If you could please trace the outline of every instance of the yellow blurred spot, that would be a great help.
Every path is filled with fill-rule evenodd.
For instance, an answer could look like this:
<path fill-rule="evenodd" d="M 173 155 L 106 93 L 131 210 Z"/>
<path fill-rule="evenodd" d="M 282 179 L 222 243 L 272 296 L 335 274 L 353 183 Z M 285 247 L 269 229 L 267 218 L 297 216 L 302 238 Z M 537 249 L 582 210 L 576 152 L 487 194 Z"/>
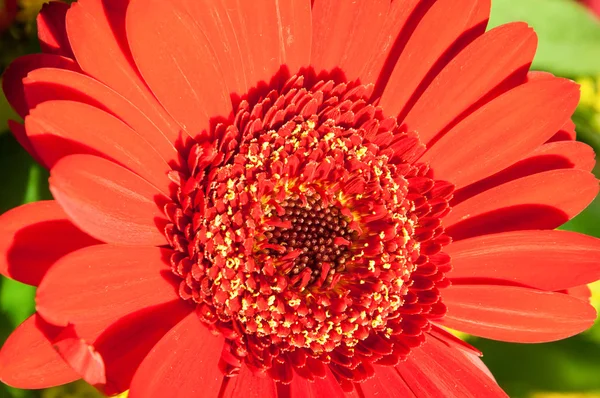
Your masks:
<path fill-rule="evenodd" d="M 456 337 L 464 341 L 466 341 L 473 338 L 473 336 L 463 332 L 448 328 L 445 328 L 446 332 L 447 331 Z"/>
<path fill-rule="evenodd" d="M 580 86 L 581 97 L 580 98 L 580 105 L 588 107 L 594 107 L 597 101 L 596 83 L 594 79 L 587 77 L 578 80 L 577 82 Z"/>
<path fill-rule="evenodd" d="M 591 297 L 591 303 L 596 309 L 596 310 L 600 311 L 600 281 L 596 281 L 596 282 L 589 284 L 588 287 L 590 288 L 592 296 Z"/>

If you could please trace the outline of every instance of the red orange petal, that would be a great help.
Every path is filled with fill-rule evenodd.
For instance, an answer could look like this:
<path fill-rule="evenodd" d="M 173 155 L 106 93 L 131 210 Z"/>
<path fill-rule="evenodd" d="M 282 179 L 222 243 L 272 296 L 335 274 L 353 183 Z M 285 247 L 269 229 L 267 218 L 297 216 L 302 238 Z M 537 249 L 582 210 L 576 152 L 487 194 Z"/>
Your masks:
<path fill-rule="evenodd" d="M 52 324 L 64 326 L 73 324 L 79 337 L 90 343 L 94 341 L 103 331 L 120 318 L 152 306 L 166 303 L 178 299 L 177 284 L 172 282 L 168 261 L 171 252 L 157 248 L 99 245 L 74 252 L 64 257 L 49 270 L 37 291 L 36 300 L 38 313 Z"/>
<path fill-rule="evenodd" d="M 172 4 L 157 0 L 145 1 L 132 0 L 127 10 L 127 39 L 136 64 L 149 87 L 164 107 L 182 126 L 190 135 L 195 136 L 211 127 L 211 117 L 229 118 L 232 111 L 232 104 L 216 57 L 211 49 L 211 44 L 187 12 L 176 7 Z"/>
<path fill-rule="evenodd" d="M 600 264 L 597 259 L 600 252 L 600 239 L 569 231 L 551 231 L 517 231 L 476 237 L 452 243 L 444 249 L 452 258 L 453 270 L 447 275 L 454 280 L 465 279 L 484 279 L 499 280 L 526 285 L 541 289 L 552 291 L 564 289 L 592 282 L 600 278 Z"/>
<path fill-rule="evenodd" d="M 71 382 L 80 378 L 62 359 L 51 345 L 44 333 L 54 332 L 53 327 L 44 322 L 38 315 L 34 314 L 22 323 L 7 339 L 0 352 L 0 381 L 16 388 L 32 389 L 46 388 Z"/>
<path fill-rule="evenodd" d="M 475 38 L 484 32 L 489 15 L 489 0 L 441 0 L 435 2 L 427 11 L 416 27 L 403 50 L 385 87 L 380 104 L 389 116 L 400 115 L 400 120 L 410 108 L 412 103 L 450 59 L 450 56 L 456 53 Z"/>
<path fill-rule="evenodd" d="M 509 89 L 525 81 L 528 69 L 535 53 L 537 42 L 535 32 L 524 23 L 512 23 L 495 28 L 476 39 L 455 57 L 437 76 L 416 103 L 404 120 L 409 131 L 417 131 L 422 142 L 427 144 L 441 132 L 446 126 L 476 109 L 483 99 L 489 100 L 491 92 L 496 92 L 503 87 Z M 435 108 L 435 117 L 431 114 Z"/>
<path fill-rule="evenodd" d="M 373 44 L 383 26 L 391 5 L 389 0 L 365 0 L 341 2 L 333 2 L 325 0 L 316 0 L 313 4 L 312 14 L 313 24 L 311 63 L 317 73 L 323 70 L 328 71 L 338 68 L 342 70 L 348 81 L 356 80 L 366 61 L 365 54 L 373 51 Z"/>
<path fill-rule="evenodd" d="M 59 1 L 52 1 L 52 2 L 44 4 L 40 12 L 37 17 L 37 25 L 38 37 L 42 51 L 48 53 L 64 56 L 70 58 L 74 57 L 67 35 L 65 21 L 66 15 L 69 5 Z"/>
<path fill-rule="evenodd" d="M 155 187 L 140 177 L 126 169 L 110 161 L 91 155 L 70 155 L 59 160 L 51 171 L 50 188 L 55 198 L 74 223 L 90 235 L 107 243 L 126 244 L 144 246 L 162 245 L 167 242 L 162 230 L 166 222 L 157 202 L 166 200 L 163 194 Z"/>
<path fill-rule="evenodd" d="M 443 299 L 448 311 L 440 323 L 451 328 L 482 337 L 503 341 L 527 343 L 555 341 L 575 335 L 589 328 L 596 318 L 596 312 L 590 304 L 566 294 L 536 290 L 522 287 L 482 284 L 480 285 L 454 285 L 444 290 Z"/>
<path fill-rule="evenodd" d="M 42 103 L 32 110 L 25 120 L 25 126 L 30 141 L 46 165 L 51 168 L 63 157 L 74 154 L 87 154 L 100 156 L 113 161 L 127 168 L 143 178 L 158 188 L 160 192 L 168 195 L 171 183 L 166 174 L 172 169 L 150 145 L 147 141 L 119 119 L 102 110 L 87 104 L 71 101 L 55 100 Z"/>
<path fill-rule="evenodd" d="M 4 71 L 2 82 L 2 88 L 8 101 L 14 110 L 22 117 L 28 114 L 30 107 L 27 101 L 22 81 L 30 71 L 40 68 L 49 67 L 72 70 L 76 71 L 80 69 L 75 62 L 68 58 L 52 54 L 30 54 L 18 58 Z"/>
<path fill-rule="evenodd" d="M 175 390 L 180 397 L 191 397 L 196 396 L 217 397 L 224 377 L 217 365 L 223 348 L 223 337 L 213 335 L 199 319 L 196 313 L 192 312 L 165 335 L 152 350 L 139 367 L 132 380 L 129 397 L 134 398 L 161 398 L 171 396 Z"/>
<path fill-rule="evenodd" d="M 491 377 L 482 369 L 486 367 L 479 359 L 469 355 L 460 350 L 451 347 L 436 338 L 429 337 L 421 347 L 414 348 L 405 363 L 400 364 L 396 368 L 409 387 L 417 396 L 446 397 L 508 397 Z"/>
<path fill-rule="evenodd" d="M 36 287 L 52 264 L 66 254 L 84 247 L 100 243 L 73 225 L 59 205 L 54 201 L 42 201 L 23 205 L 0 215 L 0 273 L 8 277 Z"/>
<path fill-rule="evenodd" d="M 587 171 L 591 171 L 596 163 L 594 150 L 589 146 L 583 143 L 575 141 L 562 141 L 547 143 L 538 147 L 520 160 L 503 170 L 493 175 L 478 181 L 459 190 L 455 191 L 451 204 L 453 206 L 471 197 L 505 183 L 524 177 L 550 170 L 569 169 L 578 169 Z"/>
<path fill-rule="evenodd" d="M 517 87 L 501 95 L 480 108 L 454 127 L 425 153 L 421 160 L 429 163 L 437 178 L 449 181 L 459 188 L 482 179 L 511 165 L 542 144 L 563 125 L 573 112 L 579 99 L 579 92 L 576 84 L 566 79 L 550 78 L 548 79 L 537 79 Z"/>
<path fill-rule="evenodd" d="M 226 383 L 226 386 L 222 395 L 222 398 L 236 398 L 242 396 L 250 398 L 277 397 L 277 387 L 275 382 L 269 377 L 260 377 L 252 373 L 247 366 L 243 365 L 238 375 L 229 379 Z"/>
<path fill-rule="evenodd" d="M 175 145 L 154 123 L 133 104 L 122 96 L 102 83 L 84 74 L 62 69 L 50 68 L 40 68 L 29 73 L 24 81 L 24 84 L 27 100 L 32 108 L 43 102 L 53 100 L 67 100 L 85 103 L 102 109 L 114 115 L 127 124 L 151 144 L 154 149 L 167 161 L 176 161 L 178 157 Z"/>
<path fill-rule="evenodd" d="M 73 4 L 67 13 L 66 22 L 67 32 L 76 60 L 85 72 L 110 87 L 130 101 L 152 120 L 155 124 L 172 143 L 182 138 L 181 128 L 164 109 L 155 98 L 139 74 L 134 62 L 126 39 L 125 24 L 125 12 L 130 1 L 120 0 L 106 0 L 102 1 L 88 0 L 82 0 Z"/>
<path fill-rule="evenodd" d="M 444 218 L 444 224 L 448 233 L 455 241 L 474 236 L 513 230 L 538 229 L 555 229 L 582 211 L 598 195 L 598 180 L 590 172 L 574 169 L 558 169 L 535 174 L 511 181 L 483 192 L 454 206 L 449 215 Z M 562 187 L 558 191 L 555 187 Z"/>

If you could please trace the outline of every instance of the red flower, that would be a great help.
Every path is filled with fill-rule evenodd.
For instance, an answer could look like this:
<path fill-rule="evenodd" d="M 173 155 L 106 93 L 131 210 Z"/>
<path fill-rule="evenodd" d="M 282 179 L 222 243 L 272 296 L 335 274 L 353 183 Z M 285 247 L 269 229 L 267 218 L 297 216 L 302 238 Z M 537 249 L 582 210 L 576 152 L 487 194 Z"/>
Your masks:
<path fill-rule="evenodd" d="M 598 193 L 593 150 L 575 140 L 570 118 L 579 98 L 575 83 L 543 73 L 527 73 L 537 44 L 534 32 L 519 22 L 485 32 L 490 2 L 481 0 L 249 1 L 82 0 L 70 8 L 57 2 L 45 8 L 38 21 L 43 54 L 22 57 L 6 72 L 5 93 L 26 124 L 12 124 L 14 133 L 26 149 L 51 170 L 50 186 L 56 200 L 25 205 L 1 216 L 3 274 L 37 286 L 37 313 L 13 332 L 0 353 L 1 380 L 17 387 L 40 388 L 82 377 L 111 394 L 129 389 L 132 397 L 327 396 L 504 396 L 473 348 L 447 334 L 445 326 L 488 338 L 520 342 L 552 341 L 576 334 L 590 327 L 596 316 L 583 285 L 599 278 L 598 239 L 553 229 L 581 211 Z"/>

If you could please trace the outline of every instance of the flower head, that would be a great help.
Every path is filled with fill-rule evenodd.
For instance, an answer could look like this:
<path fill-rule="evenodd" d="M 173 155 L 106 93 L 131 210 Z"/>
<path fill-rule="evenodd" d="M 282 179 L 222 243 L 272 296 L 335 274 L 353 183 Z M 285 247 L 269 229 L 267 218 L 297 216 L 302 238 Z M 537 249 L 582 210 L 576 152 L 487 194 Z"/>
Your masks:
<path fill-rule="evenodd" d="M 37 286 L 37 313 L 17 329 L 0 352 L 3 382 L 33 388 L 63 383 L 81 377 L 109 394 L 130 390 L 130 397 L 263 396 L 500 396 L 504 395 L 478 357 L 480 352 L 446 333 L 444 326 L 489 338 L 525 342 L 552 341 L 587 329 L 597 316 L 581 286 L 598 278 L 598 239 L 553 229 L 581 211 L 598 193 L 592 149 L 575 141 L 570 116 L 578 102 L 578 87 L 570 81 L 527 71 L 535 50 L 535 34 L 523 24 L 509 24 L 484 33 L 490 5 L 484 0 L 276 1 L 233 2 L 81 0 L 70 7 L 56 2 L 45 8 L 38 23 L 43 54 L 18 59 L 6 73 L 5 93 L 26 124 L 13 124 L 14 133 L 25 148 L 51 170 L 50 186 L 55 200 L 26 205 L 6 213 L 0 220 L 5 234 L 3 274 Z M 20 376 L 24 370 L 40 375 L 34 382 Z"/>

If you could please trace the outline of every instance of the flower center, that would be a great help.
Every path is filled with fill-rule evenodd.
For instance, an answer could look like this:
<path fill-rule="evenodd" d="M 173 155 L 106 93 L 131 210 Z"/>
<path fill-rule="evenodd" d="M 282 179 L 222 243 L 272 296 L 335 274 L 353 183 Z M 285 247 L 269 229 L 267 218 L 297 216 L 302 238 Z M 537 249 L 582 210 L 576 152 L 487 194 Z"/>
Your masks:
<path fill-rule="evenodd" d="M 423 340 L 431 319 L 442 317 L 446 309 L 440 301 L 439 289 L 449 285 L 443 274 L 449 270 L 449 257 L 440 251 L 449 241 L 439 220 L 448 210 L 448 201 L 454 188 L 448 183 L 433 180 L 427 166 L 416 162 L 424 148 L 415 136 L 400 129 L 393 118 L 385 118 L 381 109 L 370 103 L 372 87 L 323 81 L 308 86 L 303 76 L 293 76 L 282 89 L 274 90 L 255 104 L 242 101 L 231 125 L 222 124 L 192 145 L 187 156 L 188 171 L 172 177 L 180 185 L 173 202 L 164 208 L 172 223 L 165 231 L 174 251 L 171 261 L 173 272 L 181 278 L 180 297 L 196 303 L 199 316 L 206 325 L 226 337 L 227 343 L 220 366 L 226 374 L 235 374 L 243 362 L 256 373 L 266 372 L 278 382 L 289 383 L 294 374 L 310 379 L 324 376 L 328 367 L 342 385 L 360 381 L 373 375 L 372 364 L 396 364 Z"/>
<path fill-rule="evenodd" d="M 303 289 L 308 286 L 333 285 L 335 275 L 344 272 L 347 262 L 351 256 L 349 245 L 357 238 L 358 233 L 349 228 L 350 217 L 342 215 L 338 207 L 331 205 L 325 206 L 318 195 L 307 197 L 306 203 L 302 203 L 298 195 L 289 198 L 280 204 L 285 213 L 281 218 L 285 225 L 276 227 L 271 231 L 265 233 L 268 244 L 273 246 L 269 251 L 269 256 L 282 259 L 286 254 L 293 253 L 294 258 L 290 261 L 288 266 L 292 284 L 297 283 Z"/>

